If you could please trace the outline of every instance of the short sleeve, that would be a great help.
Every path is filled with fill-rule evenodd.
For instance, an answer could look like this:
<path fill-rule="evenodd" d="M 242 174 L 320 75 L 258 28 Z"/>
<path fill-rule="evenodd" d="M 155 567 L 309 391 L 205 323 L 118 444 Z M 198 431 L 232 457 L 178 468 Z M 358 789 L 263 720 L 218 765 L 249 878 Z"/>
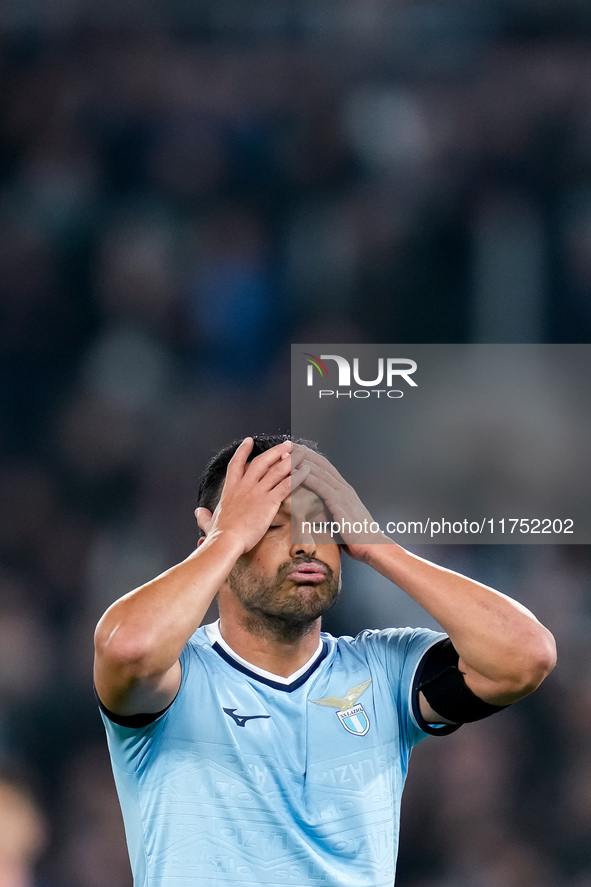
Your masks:
<path fill-rule="evenodd" d="M 123 771 L 129 773 L 133 773 L 138 769 L 140 762 L 148 755 L 169 715 L 181 696 L 183 692 L 191 662 L 191 657 L 189 653 L 189 644 L 187 644 L 179 657 L 181 665 L 181 682 L 175 699 L 161 712 L 153 718 L 148 715 L 148 719 L 144 724 L 139 717 L 136 725 L 125 723 L 126 718 L 114 720 L 112 714 L 108 712 L 98 699 L 100 713 L 105 729 L 109 748 L 113 765 Z"/>
<path fill-rule="evenodd" d="M 439 727 L 426 724 L 422 718 L 416 701 L 417 697 L 417 678 L 423 658 L 431 648 L 448 637 L 444 633 L 422 628 L 401 628 L 373 632 L 368 639 L 375 647 L 385 669 L 392 701 L 397 711 L 400 728 L 400 738 L 402 747 L 407 749 L 409 756 L 412 747 L 429 735 L 450 732 L 445 724 Z"/>

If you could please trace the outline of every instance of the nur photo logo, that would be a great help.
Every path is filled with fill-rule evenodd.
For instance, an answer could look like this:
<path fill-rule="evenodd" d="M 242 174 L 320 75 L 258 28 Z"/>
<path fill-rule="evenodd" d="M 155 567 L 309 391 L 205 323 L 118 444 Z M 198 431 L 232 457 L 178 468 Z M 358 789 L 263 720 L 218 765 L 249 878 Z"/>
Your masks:
<path fill-rule="evenodd" d="M 379 398 L 382 394 L 391 399 L 397 399 L 404 396 L 404 390 L 393 386 L 404 382 L 411 387 L 418 387 L 418 383 L 412 378 L 417 369 L 417 362 L 408 358 L 381 357 L 377 359 L 377 366 L 371 367 L 371 372 L 375 374 L 375 378 L 367 379 L 361 377 L 360 361 L 358 357 L 353 358 L 352 365 L 348 359 L 338 354 L 322 354 L 318 356 L 303 351 L 307 366 L 306 387 L 313 387 L 319 375 L 322 382 L 330 376 L 325 361 L 333 361 L 337 368 L 331 366 L 331 381 L 335 378 L 336 389 L 322 388 L 318 390 L 318 397 L 342 397 L 364 399 L 374 396 Z M 355 384 L 362 387 L 353 389 L 351 379 Z M 369 372 L 370 367 L 364 366 L 364 372 Z M 385 388 L 377 387 L 386 384 Z"/>

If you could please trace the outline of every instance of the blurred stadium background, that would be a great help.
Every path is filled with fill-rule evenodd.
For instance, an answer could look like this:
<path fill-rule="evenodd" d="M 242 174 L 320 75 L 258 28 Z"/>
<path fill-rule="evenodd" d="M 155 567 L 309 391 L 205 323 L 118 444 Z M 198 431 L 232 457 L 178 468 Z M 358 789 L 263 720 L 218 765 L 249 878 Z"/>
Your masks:
<path fill-rule="evenodd" d="M 13 887 L 18 867 L 30 873 L 18 887 L 131 887 L 120 814 L 91 685 L 92 631 L 108 603 L 190 552 L 197 539 L 192 514 L 198 477 L 210 453 L 230 439 L 257 431 L 289 428 L 289 342 L 589 342 L 591 330 L 591 4 L 583 0 L 141 0 L 0 0 L 0 884 Z M 414 753 L 404 805 L 398 887 L 590 887 L 591 883 L 591 568 L 587 547 L 437 548 L 424 553 L 501 588 L 533 608 L 558 637 L 560 665 L 538 694 L 490 721 L 464 728 L 449 739 L 427 742 Z M 347 633 L 416 619 L 403 597 L 355 579 L 327 626 Z"/>

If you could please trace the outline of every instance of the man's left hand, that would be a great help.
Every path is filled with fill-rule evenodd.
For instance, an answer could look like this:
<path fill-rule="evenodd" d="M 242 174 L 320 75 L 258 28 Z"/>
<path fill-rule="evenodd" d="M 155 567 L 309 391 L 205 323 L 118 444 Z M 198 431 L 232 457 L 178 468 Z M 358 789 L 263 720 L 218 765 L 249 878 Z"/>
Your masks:
<path fill-rule="evenodd" d="M 323 499 L 335 522 L 339 524 L 339 533 L 344 545 L 344 549 L 353 559 L 368 562 L 371 544 L 393 542 L 381 532 L 378 525 L 360 499 L 354 488 L 343 478 L 326 457 L 300 444 L 294 444 L 292 448 L 292 469 L 301 466 L 309 466 L 309 472 L 303 484 Z"/>

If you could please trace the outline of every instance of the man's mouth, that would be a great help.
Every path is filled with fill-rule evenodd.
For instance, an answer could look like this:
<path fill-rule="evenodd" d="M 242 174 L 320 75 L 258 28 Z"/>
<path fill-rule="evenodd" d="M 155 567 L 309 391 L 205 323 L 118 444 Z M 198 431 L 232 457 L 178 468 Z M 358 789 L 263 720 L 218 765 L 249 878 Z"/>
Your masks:
<path fill-rule="evenodd" d="M 307 563 L 295 565 L 286 577 L 292 581 L 299 582 L 311 583 L 324 581 L 327 576 L 327 568 L 317 564 Z"/>

